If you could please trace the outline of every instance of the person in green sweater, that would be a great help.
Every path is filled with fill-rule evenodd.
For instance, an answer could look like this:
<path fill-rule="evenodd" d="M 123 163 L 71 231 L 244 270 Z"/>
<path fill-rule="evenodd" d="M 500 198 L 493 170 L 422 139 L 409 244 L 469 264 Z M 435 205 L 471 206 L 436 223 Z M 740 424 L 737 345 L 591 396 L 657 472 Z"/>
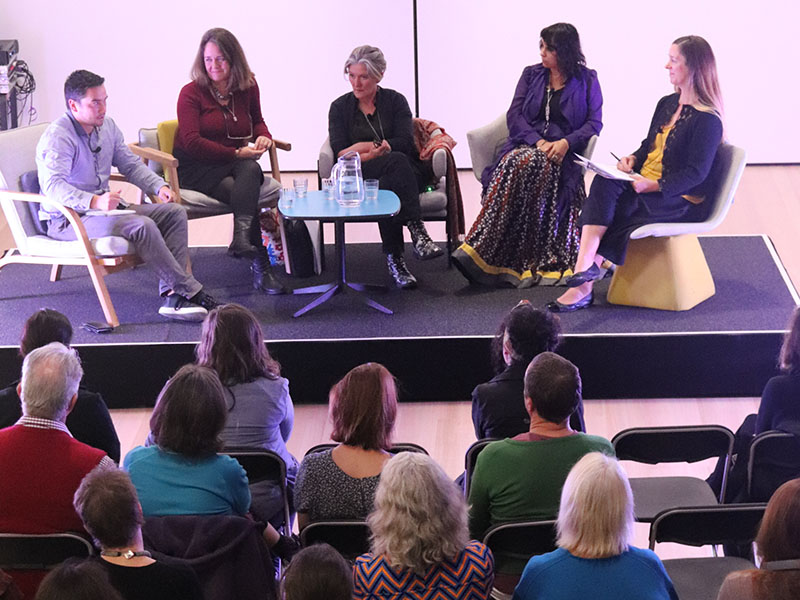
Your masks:
<path fill-rule="evenodd" d="M 526 369 L 524 388 L 524 402 L 531 421 L 529 432 L 489 444 L 479 455 L 472 478 L 469 497 L 469 527 L 471 536 L 480 540 L 488 528 L 495 524 L 508 521 L 554 519 L 558 513 L 561 489 L 572 466 L 588 452 L 601 452 L 614 456 L 612 444 L 604 438 L 573 431 L 569 424 L 569 418 L 581 401 L 581 380 L 577 366 L 553 352 L 544 352 L 535 357 Z M 521 574 L 526 561 L 507 560 L 496 556 L 497 572 Z"/>

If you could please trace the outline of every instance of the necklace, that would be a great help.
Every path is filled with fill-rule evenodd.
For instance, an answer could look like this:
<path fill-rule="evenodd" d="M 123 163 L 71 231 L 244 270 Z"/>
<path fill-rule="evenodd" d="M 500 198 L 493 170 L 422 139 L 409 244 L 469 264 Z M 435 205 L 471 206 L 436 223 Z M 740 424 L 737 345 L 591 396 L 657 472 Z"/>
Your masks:
<path fill-rule="evenodd" d="M 227 93 L 229 94 L 223 94 L 218 90 L 216 86 L 212 84 L 211 88 L 215 97 L 220 101 L 224 101 L 228 96 L 232 96 L 230 92 Z"/>
<path fill-rule="evenodd" d="M 235 114 L 235 102 L 234 97 L 231 93 L 229 103 L 224 105 L 221 105 L 223 109 L 227 111 L 232 117 L 234 122 L 237 122 L 238 120 Z"/>
<path fill-rule="evenodd" d="M 550 122 L 550 105 L 552 96 L 554 92 L 549 83 L 546 89 L 545 117 L 545 124 L 544 133 L 546 134 L 549 128 Z"/>
<path fill-rule="evenodd" d="M 123 551 L 101 551 L 101 556 L 114 557 L 121 557 L 129 560 L 135 557 L 151 557 L 151 553 L 145 550 L 141 551 L 136 551 L 130 549 Z"/>
<path fill-rule="evenodd" d="M 385 137 L 379 112 L 376 105 L 375 110 L 375 114 L 378 120 L 380 131 L 380 136 L 365 113 L 362 111 L 360 111 L 364 117 L 374 134 L 375 138 L 374 143 L 379 146 L 381 141 L 385 139 Z"/>

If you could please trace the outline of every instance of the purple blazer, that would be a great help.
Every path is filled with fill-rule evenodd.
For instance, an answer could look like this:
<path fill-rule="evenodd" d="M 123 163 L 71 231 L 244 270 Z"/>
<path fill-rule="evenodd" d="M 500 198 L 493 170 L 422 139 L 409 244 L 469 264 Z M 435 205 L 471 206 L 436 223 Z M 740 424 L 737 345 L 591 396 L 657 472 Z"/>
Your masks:
<path fill-rule="evenodd" d="M 562 165 L 562 188 L 572 189 L 582 171 L 569 156 L 569 152 L 582 152 L 591 136 L 599 133 L 602 128 L 602 94 L 596 71 L 581 66 L 580 76 L 570 78 L 566 83 L 561 99 L 561 110 L 570 127 L 567 132 L 551 122 L 546 138 L 543 134 L 545 122 L 537 118 L 544 101 L 550 72 L 539 63 L 525 68 L 516 88 L 513 100 L 507 114 L 509 137 L 501 149 L 495 162 L 484 170 L 481 180 L 485 190 L 495 168 L 506 153 L 523 144 L 534 146 L 541 138 L 552 141 L 564 138 L 569 142 L 570 150 Z"/>

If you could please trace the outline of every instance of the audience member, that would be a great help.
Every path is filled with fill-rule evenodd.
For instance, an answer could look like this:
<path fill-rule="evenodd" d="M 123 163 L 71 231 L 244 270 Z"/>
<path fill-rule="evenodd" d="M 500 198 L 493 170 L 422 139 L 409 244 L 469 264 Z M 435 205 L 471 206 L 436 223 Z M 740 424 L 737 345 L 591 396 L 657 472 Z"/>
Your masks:
<path fill-rule="evenodd" d="M 530 419 L 524 404 L 524 378 L 525 370 L 534 357 L 545 351 L 553 352 L 560 342 L 561 328 L 558 316 L 535 308 L 527 300 L 523 300 L 505 316 L 492 343 L 492 360 L 496 375 L 488 382 L 477 386 L 472 393 L 472 418 L 477 439 L 511 437 L 529 430 Z M 570 417 L 570 426 L 577 431 L 586 431 L 584 420 L 582 401 Z"/>
<path fill-rule="evenodd" d="M 295 555 L 285 572 L 282 584 L 283 600 L 352 600 L 353 594 L 352 570 L 345 559 L 331 545 L 320 543 L 305 548 Z"/>
<path fill-rule="evenodd" d="M 298 462 L 286 447 L 294 423 L 294 410 L 289 391 L 289 382 L 280 375 L 280 364 L 269 355 L 259 321 L 249 309 L 236 304 L 228 304 L 213 310 L 203 323 L 201 339 L 196 351 L 198 364 L 213 369 L 218 375 L 226 391 L 227 422 L 220 435 L 226 447 L 262 448 L 276 452 L 286 462 L 287 486 L 291 497 L 298 469 Z M 273 482 L 265 481 L 251 484 L 251 512 L 262 521 L 271 521 L 278 526 L 282 524 L 282 502 L 280 490 Z"/>
<path fill-rule="evenodd" d="M 562 485 L 573 465 L 586 453 L 597 451 L 613 454 L 611 443 L 600 437 L 573 431 L 569 423 L 569 418 L 581 401 L 581 380 L 577 367 L 567 360 L 551 352 L 544 352 L 535 357 L 526 370 L 524 391 L 525 405 L 531 419 L 529 432 L 511 438 L 491 443 L 479 454 L 470 487 L 470 532 L 473 537 L 481 538 L 488 526 L 501 522 L 518 520 L 551 519 L 557 515 Z M 525 562 L 497 555 L 498 572 L 517 574 L 521 572 Z"/>
<path fill-rule="evenodd" d="M 202 592 L 196 576 L 192 569 L 180 563 L 155 559 L 144 548 L 141 527 L 144 519 L 135 489 L 128 475 L 123 470 L 114 469 L 95 469 L 85 477 L 75 494 L 74 505 L 86 528 L 101 551 L 97 561 L 107 573 L 112 584 L 126 600 L 143 600 L 202 599 Z"/>
<path fill-rule="evenodd" d="M 34 600 L 125 600 L 113 586 L 110 582 L 107 574 L 99 565 L 92 561 L 73 559 L 69 559 L 56 567 L 43 579 Z"/>
<path fill-rule="evenodd" d="M 761 561 L 760 568 L 731 573 L 724 582 L 718 596 L 718 600 L 794 600 L 800 597 L 800 479 L 795 479 L 785 483 L 778 488 L 769 501 L 756 540 L 757 554 Z"/>
<path fill-rule="evenodd" d="M 796 308 L 792 314 L 779 355 L 778 365 L 783 374 L 771 378 L 764 388 L 757 414 L 748 415 L 737 431 L 733 450 L 734 464 L 729 472 L 726 497 L 727 501 L 749 501 L 746 488 L 747 480 L 747 468 L 750 446 L 755 436 L 770 430 L 780 430 L 800 437 L 800 308 Z M 719 494 L 726 462 L 722 458 L 707 481 L 718 496 Z M 782 482 L 778 481 L 775 486 Z"/>
<path fill-rule="evenodd" d="M 379 597 L 389 600 L 410 600 L 419 598 L 488 599 L 492 590 L 494 562 L 490 550 L 479 541 L 469 539 L 466 504 L 460 491 L 435 461 L 425 454 L 402 452 L 387 462 L 375 498 L 375 510 L 367 517 L 372 533 L 372 551 L 357 558 L 353 573 L 354 598 L 358 600 Z"/>
<path fill-rule="evenodd" d="M 386 368 L 376 363 L 368 363 L 354 368 L 332 388 L 329 396 L 331 417 L 333 424 L 331 438 L 340 444 L 331 450 L 307 455 L 300 465 L 295 492 L 298 523 L 301 529 L 311 521 L 333 519 L 364 519 L 372 509 L 374 497 L 382 469 L 390 457 L 389 451 L 397 410 L 397 392 L 394 378 Z"/>
<path fill-rule="evenodd" d="M 215 370 L 195 365 L 185 365 L 166 383 L 159 396 L 150 421 L 151 435 L 155 445 L 135 447 L 124 457 L 123 465 L 135 487 L 145 516 L 190 515 L 248 515 L 251 499 L 246 473 L 236 460 L 224 454 L 217 454 L 222 448 L 220 435 L 226 420 L 225 391 Z M 291 539 L 281 535 L 268 524 L 263 534 L 267 544 L 279 555 L 290 554 L 296 546 Z"/>
<path fill-rule="evenodd" d="M 114 462 L 101 451 L 73 439 L 65 424 L 66 417 L 77 400 L 79 384 L 83 373 L 77 353 L 56 341 L 28 353 L 23 362 L 21 382 L 17 388 L 22 400 L 22 416 L 16 424 L 0 431 L 0 531 L 12 533 L 52 533 L 70 531 L 83 532 L 83 526 L 72 505 L 72 498 L 83 477 L 99 464 L 114 466 Z M 44 574 L 37 571 L 11 573 L 26 597 L 32 597 Z"/>
<path fill-rule="evenodd" d="M 512 600 L 531 600 L 541 598 L 557 598 L 565 600 L 616 600 L 625 598 L 641 600 L 677 600 L 678 596 L 660 560 L 652 551 L 631 546 L 634 518 L 632 493 L 626 474 L 615 459 L 594 451 L 580 459 L 570 471 L 562 490 L 558 520 L 558 550 L 531 558 L 524 570 Z"/>
<path fill-rule="evenodd" d="M 81 386 L 78 391 L 78 397 L 73 410 L 67 415 L 66 426 L 75 439 L 95 448 L 102 450 L 113 460 L 118 463 L 120 459 L 120 443 L 107 407 L 100 394 L 88 390 Z M 50 309 L 41 309 L 29 317 L 25 323 L 20 344 L 20 354 L 23 359 L 31 351 L 52 342 L 58 342 L 69 348 L 72 339 L 73 329 L 67 317 L 57 311 Z M 20 381 L 16 381 L 0 392 L 0 428 L 11 426 L 22 416 L 21 402 L 16 389 Z"/>

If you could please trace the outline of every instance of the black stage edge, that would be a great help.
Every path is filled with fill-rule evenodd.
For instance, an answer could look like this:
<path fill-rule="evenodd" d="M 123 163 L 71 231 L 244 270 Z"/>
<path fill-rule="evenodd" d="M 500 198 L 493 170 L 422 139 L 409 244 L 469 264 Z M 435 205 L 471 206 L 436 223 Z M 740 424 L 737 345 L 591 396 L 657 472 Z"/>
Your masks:
<path fill-rule="evenodd" d="M 195 273 L 216 296 L 246 305 L 260 317 L 271 352 L 281 363 L 296 403 L 325 403 L 330 386 L 352 367 L 367 361 L 383 362 L 401 383 L 401 399 L 408 401 L 468 400 L 474 386 L 491 378 L 488 355 L 491 337 L 504 314 L 523 297 L 540 307 L 562 291 L 541 286 L 525 290 L 476 288 L 468 285 L 455 269 L 448 269 L 444 258 L 425 262 L 409 261 L 421 287 L 413 292 L 392 290 L 375 298 L 396 311 L 391 317 L 370 309 L 355 295 L 339 296 L 296 320 L 290 315 L 309 301 L 305 296 L 264 296 L 249 288 L 247 264 L 226 257 L 223 249 L 199 248 L 191 250 Z M 559 351 L 580 367 L 586 399 L 759 396 L 767 380 L 776 373 L 775 365 L 784 327 L 799 298 L 770 241 L 764 236 L 701 237 L 701 243 L 715 279 L 718 294 L 689 311 L 678 313 L 608 305 L 604 299 L 608 281 L 598 282 L 595 306 L 561 317 L 565 340 Z M 144 268 L 109 276 L 109 289 L 124 325 L 109 335 L 93 335 L 76 328 L 82 321 L 97 319 L 98 307 L 85 271 L 67 267 L 64 281 L 49 283 L 45 266 L 13 265 L 0 270 L 0 387 L 19 378 L 20 366 L 16 345 L 25 317 L 46 305 L 66 313 L 76 327 L 75 341 L 84 363 L 86 386 L 101 392 L 112 408 L 152 406 L 162 385 L 181 365 L 191 362 L 200 331 L 199 324 L 171 322 L 158 318 L 153 276 Z M 348 271 L 357 280 L 388 283 L 385 261 L 376 244 L 348 244 Z M 307 280 L 292 282 L 297 287 L 331 280 L 332 272 Z"/>
<path fill-rule="evenodd" d="M 766 333 L 609 336 L 566 336 L 559 352 L 580 367 L 585 399 L 760 396 L 766 381 L 776 373 L 775 360 L 782 341 L 781 332 Z M 365 340 L 289 341 L 269 342 L 271 353 L 281 362 L 284 375 L 290 380 L 292 397 L 296 403 L 325 403 L 330 386 L 352 367 L 367 361 L 380 362 L 396 375 L 401 384 L 401 399 L 413 401 L 469 400 L 473 386 L 492 377 L 487 358 L 491 337 Z M 152 406 L 164 382 L 181 366 L 193 360 L 194 343 L 117 346 L 79 346 L 85 372 L 84 385 L 102 393 L 111 408 Z M 20 363 L 15 348 L 1 348 L 0 353 L 0 381 L 9 382 L 18 377 Z"/>

